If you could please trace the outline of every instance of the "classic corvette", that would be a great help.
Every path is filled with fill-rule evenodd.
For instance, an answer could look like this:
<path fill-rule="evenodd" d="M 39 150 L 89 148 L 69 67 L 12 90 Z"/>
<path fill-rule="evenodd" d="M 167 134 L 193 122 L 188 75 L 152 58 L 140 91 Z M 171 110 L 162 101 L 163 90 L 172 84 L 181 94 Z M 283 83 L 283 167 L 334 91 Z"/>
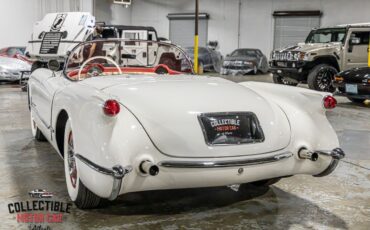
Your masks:
<path fill-rule="evenodd" d="M 337 93 L 346 97 L 353 102 L 358 103 L 363 103 L 366 99 L 370 99 L 370 67 L 364 67 L 360 68 L 355 68 L 348 70 L 342 72 L 336 75 L 334 81 L 334 85 L 337 89 Z"/>
<path fill-rule="evenodd" d="M 224 75 L 231 74 L 246 74 L 251 73 L 256 74 L 260 71 L 265 73 L 269 70 L 267 59 L 265 55 L 258 49 L 238 49 L 233 51 L 229 56 L 228 54 L 223 62 L 220 73 Z"/>
<path fill-rule="evenodd" d="M 265 83 L 250 82 L 237 84 L 220 78 L 188 74 L 166 75 L 125 73 L 125 68 L 135 64 L 134 59 L 126 60 L 128 56 L 119 49 L 116 60 L 106 56 L 114 45 L 122 45 L 121 40 L 106 40 L 101 47 L 100 56 L 77 58 L 87 43 L 80 44 L 71 53 L 62 71 L 52 72 L 58 69 L 57 62 L 49 63 L 50 69 L 38 69 L 32 74 L 28 83 L 29 102 L 32 132 L 36 140 L 48 140 L 64 160 L 67 189 L 71 199 L 80 208 L 95 208 L 104 199 L 114 200 L 120 195 L 137 191 L 237 185 L 249 183 L 267 186 L 282 178 L 298 174 L 306 174 L 319 177 L 328 175 L 334 170 L 344 153 L 339 147 L 337 136 L 326 117 L 326 112 L 336 107 L 336 99 L 329 93 L 317 92 L 306 89 Z M 182 68 L 185 62 L 191 63 L 181 49 L 177 49 Z M 167 43 L 157 43 L 157 49 L 165 45 L 175 49 L 174 45 Z M 160 51 L 145 53 L 150 58 L 155 58 Z"/>

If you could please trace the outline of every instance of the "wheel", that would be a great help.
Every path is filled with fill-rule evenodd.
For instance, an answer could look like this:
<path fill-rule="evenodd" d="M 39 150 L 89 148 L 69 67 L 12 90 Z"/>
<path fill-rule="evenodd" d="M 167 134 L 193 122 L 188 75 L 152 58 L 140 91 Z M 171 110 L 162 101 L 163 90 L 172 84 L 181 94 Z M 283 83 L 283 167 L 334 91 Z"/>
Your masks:
<path fill-rule="evenodd" d="M 155 70 L 155 73 L 160 75 L 167 74 L 168 74 L 168 73 L 167 69 L 161 66 L 159 67 Z"/>
<path fill-rule="evenodd" d="M 332 84 L 335 76 L 338 72 L 334 67 L 327 64 L 321 64 L 316 66 L 309 72 L 308 79 L 307 78 L 309 88 L 312 89 L 319 91 L 332 92 L 336 91 L 335 90 L 333 84 Z"/>
<path fill-rule="evenodd" d="M 99 206 L 101 198 L 94 194 L 87 188 L 83 184 L 80 179 L 78 169 L 78 163 L 76 160 L 74 149 L 74 142 L 73 133 L 71 125 L 70 120 L 68 120 L 65 127 L 64 144 L 64 158 L 65 174 L 66 182 L 68 193 L 71 199 L 76 205 L 79 209 L 86 209 L 95 208 Z"/>
<path fill-rule="evenodd" d="M 37 126 L 36 122 L 34 120 L 33 114 L 31 110 L 30 114 L 31 124 L 31 128 L 32 134 L 35 139 L 40 142 L 43 142 L 47 140 L 43 134 Z"/>
<path fill-rule="evenodd" d="M 360 104 L 364 103 L 365 99 L 354 98 L 352 97 L 347 97 L 351 102 L 356 103 L 362 103 Z"/>
<path fill-rule="evenodd" d="M 33 63 L 31 67 L 31 73 L 35 71 L 35 70 L 43 67 L 45 65 L 41 62 L 37 61 Z"/>
<path fill-rule="evenodd" d="M 256 65 L 254 65 L 253 70 L 253 74 L 256 75 L 257 75 L 258 71 L 258 69 Z"/>
<path fill-rule="evenodd" d="M 297 86 L 298 84 L 299 83 L 289 81 L 284 78 L 281 76 L 277 74 L 273 74 L 273 82 L 276 84 L 280 84 L 292 86 Z"/>
<path fill-rule="evenodd" d="M 278 182 L 278 180 L 279 182 L 281 178 L 272 178 L 274 179 L 260 180 L 262 181 L 251 182 L 252 185 L 259 186 L 269 186 L 274 184 Z"/>

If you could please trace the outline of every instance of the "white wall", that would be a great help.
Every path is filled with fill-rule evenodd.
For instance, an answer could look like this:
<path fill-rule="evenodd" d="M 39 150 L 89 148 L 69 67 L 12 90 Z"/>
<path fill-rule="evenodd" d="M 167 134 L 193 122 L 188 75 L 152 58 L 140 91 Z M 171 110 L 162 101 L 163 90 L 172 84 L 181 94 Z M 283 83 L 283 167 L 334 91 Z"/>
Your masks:
<path fill-rule="evenodd" d="M 95 0 L 94 3 L 94 14 L 98 22 L 106 22 L 107 24 L 120 25 L 131 25 L 131 8 L 126 8 L 125 6 L 117 4 L 112 4 L 113 0 Z"/>
<path fill-rule="evenodd" d="M 0 18 L 0 48 L 11 46 L 25 46 L 31 35 L 32 31 L 32 27 L 34 23 L 38 18 L 38 11 L 37 4 L 38 0 L 0 0 L 1 9 Z"/>
<path fill-rule="evenodd" d="M 93 7 L 92 0 L 0 0 L 1 11 L 0 16 L 0 48 L 11 46 L 26 46 L 31 34 L 34 23 L 41 19 L 45 14 L 51 12 L 82 11 L 93 12 Z"/>
<path fill-rule="evenodd" d="M 240 19 L 240 39 L 239 43 L 241 47 L 251 47 L 260 48 L 267 56 L 273 48 L 273 32 L 274 20 L 272 15 L 275 10 L 321 10 L 323 14 L 321 21 L 321 26 L 327 26 L 347 23 L 366 22 L 370 22 L 370 0 L 241 0 Z M 200 11 L 210 14 L 208 33 L 209 40 L 218 40 L 220 45 L 220 50 L 224 55 L 229 52 L 238 47 L 238 30 L 239 0 L 200 0 Z M 194 12 L 194 0 L 133 0 L 131 22 L 135 25 L 142 25 L 153 26 L 157 29 L 159 36 L 168 37 L 169 31 L 169 22 L 166 16 L 170 13 Z"/>

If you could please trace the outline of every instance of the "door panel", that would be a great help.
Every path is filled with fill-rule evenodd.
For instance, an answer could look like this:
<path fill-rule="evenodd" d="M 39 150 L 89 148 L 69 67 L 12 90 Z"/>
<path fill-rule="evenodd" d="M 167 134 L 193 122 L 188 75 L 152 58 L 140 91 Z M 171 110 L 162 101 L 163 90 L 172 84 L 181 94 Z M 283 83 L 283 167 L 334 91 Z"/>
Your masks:
<path fill-rule="evenodd" d="M 32 84 L 30 85 L 31 91 L 31 106 L 35 116 L 37 117 L 36 121 L 41 121 L 37 123 L 39 127 L 42 132 L 49 137 L 50 133 L 51 119 L 51 109 L 53 97 L 55 92 L 63 88 L 66 84 L 67 80 L 63 77 L 61 72 L 53 74 L 50 70 L 43 69 L 37 72 L 42 76 L 38 76 L 31 80 Z"/>
<path fill-rule="evenodd" d="M 351 29 L 348 33 L 346 44 L 345 52 L 344 65 L 344 69 L 348 69 L 356 67 L 363 67 L 367 66 L 368 62 L 369 37 L 370 33 L 370 29 Z M 352 44 L 351 42 L 352 38 L 358 38 L 359 40 L 359 44 Z"/>
<path fill-rule="evenodd" d="M 135 55 L 136 58 L 132 59 L 123 59 L 123 61 L 125 65 L 134 66 L 147 66 L 148 64 L 148 44 L 149 43 L 145 42 L 125 41 L 127 42 L 123 42 L 122 47 L 123 47 L 122 54 Z M 132 30 L 128 31 L 123 31 L 122 34 L 122 38 L 128 40 L 147 40 L 148 36 L 147 31 L 141 30 L 136 31 Z"/>

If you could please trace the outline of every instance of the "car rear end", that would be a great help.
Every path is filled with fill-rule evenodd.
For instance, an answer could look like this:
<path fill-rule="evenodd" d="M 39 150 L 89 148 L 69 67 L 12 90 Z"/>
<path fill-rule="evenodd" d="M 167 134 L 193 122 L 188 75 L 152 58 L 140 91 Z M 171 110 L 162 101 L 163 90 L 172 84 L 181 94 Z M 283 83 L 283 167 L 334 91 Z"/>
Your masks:
<path fill-rule="evenodd" d="M 370 99 L 370 67 L 365 67 L 363 68 L 357 68 L 350 70 L 345 71 L 340 73 L 335 76 L 334 82 L 334 86 L 337 90 L 336 94 L 345 96 L 356 99 Z"/>
<path fill-rule="evenodd" d="M 105 85 L 102 91 L 108 95 L 113 95 L 116 101 L 113 107 L 106 101 L 98 112 L 93 104 L 81 107 L 80 114 L 84 114 L 79 125 L 78 132 L 86 131 L 100 135 L 77 135 L 91 145 L 80 145 L 78 151 L 86 158 L 80 158 L 81 178 L 84 184 L 93 192 L 102 197 L 112 199 L 111 194 L 122 194 L 136 191 L 219 186 L 225 186 L 299 174 L 322 176 L 331 173 L 335 168 L 341 153 L 337 159 L 333 160 L 334 149 L 338 146 L 338 141 L 324 114 L 323 104 L 326 100 L 320 93 L 307 97 L 299 92 L 294 95 L 307 101 L 305 109 L 314 109 L 311 113 L 318 113 L 318 117 L 313 117 L 304 109 L 296 109 L 295 105 L 287 103 L 281 105 L 257 93 L 258 86 L 239 85 L 222 79 L 204 77 L 178 76 L 170 78 L 166 77 L 131 79 L 114 79 L 109 86 Z M 91 78 L 83 82 L 87 85 L 97 85 L 100 80 Z M 300 115 L 303 123 L 289 117 Z M 333 105 L 332 97 L 327 103 L 328 108 Z M 214 95 L 210 97 L 199 99 L 202 95 Z M 245 98 L 241 102 L 234 98 Z M 110 108 L 117 112 L 106 112 Z M 121 110 L 115 110 L 118 104 Z M 91 119 L 96 122 L 91 126 Z M 317 133 L 323 133 L 323 137 Z"/>

